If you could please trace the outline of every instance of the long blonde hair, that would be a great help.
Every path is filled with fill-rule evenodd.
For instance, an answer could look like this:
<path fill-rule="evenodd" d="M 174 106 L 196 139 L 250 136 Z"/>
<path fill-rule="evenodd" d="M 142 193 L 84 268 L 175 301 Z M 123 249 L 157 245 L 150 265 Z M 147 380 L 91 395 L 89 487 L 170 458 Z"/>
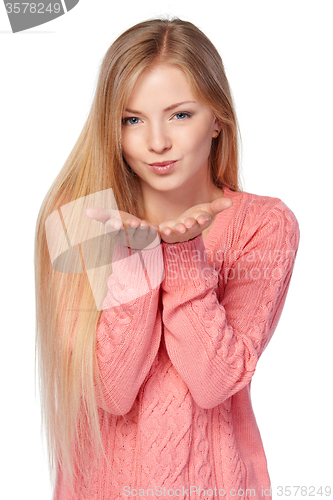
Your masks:
<path fill-rule="evenodd" d="M 81 272 L 64 272 L 51 262 L 46 230 L 48 218 L 58 212 L 64 231 L 68 233 L 67 223 L 61 214 L 61 208 L 74 201 L 111 188 L 118 208 L 145 219 L 139 179 L 124 162 L 121 149 L 121 124 L 122 112 L 138 77 L 149 66 L 158 62 L 175 64 L 184 71 L 199 99 L 211 108 L 222 123 L 222 133 L 213 140 L 210 156 L 211 178 L 216 186 L 226 186 L 235 191 L 239 191 L 238 156 L 238 127 L 230 90 L 220 55 L 208 38 L 192 23 L 175 19 L 153 19 L 138 24 L 124 32 L 109 48 L 103 60 L 91 109 L 82 131 L 71 153 L 45 197 L 38 216 L 35 238 L 36 330 L 36 360 L 38 351 L 39 378 L 42 409 L 42 422 L 46 430 L 51 478 L 53 484 L 58 464 L 73 488 L 73 480 L 79 473 L 87 477 L 92 469 L 92 460 L 103 450 L 99 424 L 99 408 L 96 402 L 96 391 L 100 382 L 96 354 L 96 329 L 101 312 L 97 307 L 87 276 L 81 246 L 78 242 L 76 258 L 82 266 Z M 78 459 L 74 464 L 73 451 Z M 74 218 L 72 225 L 80 223 Z"/>

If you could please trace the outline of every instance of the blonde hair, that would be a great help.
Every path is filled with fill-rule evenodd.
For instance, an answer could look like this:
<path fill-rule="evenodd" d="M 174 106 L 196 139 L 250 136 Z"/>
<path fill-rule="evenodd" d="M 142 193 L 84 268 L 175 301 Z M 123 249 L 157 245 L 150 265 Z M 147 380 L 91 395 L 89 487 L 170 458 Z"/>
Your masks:
<path fill-rule="evenodd" d="M 86 479 L 92 469 L 92 461 L 103 450 L 99 424 L 99 408 L 96 401 L 96 392 L 100 384 L 96 352 L 96 329 L 101 312 L 97 307 L 85 272 L 78 273 L 60 272 L 52 266 L 45 229 L 48 217 L 68 203 L 111 188 L 118 208 L 145 219 L 139 179 L 124 162 L 121 149 L 121 121 L 123 109 L 140 74 L 149 66 L 161 62 L 176 65 L 185 72 L 194 91 L 202 102 L 210 107 L 222 123 L 222 133 L 213 140 L 210 156 L 211 178 L 216 186 L 226 186 L 235 191 L 239 191 L 238 166 L 238 127 L 230 90 L 220 55 L 208 38 L 192 23 L 175 19 L 153 19 L 135 25 L 122 34 L 109 48 L 102 62 L 93 102 L 84 127 L 69 157 L 47 193 L 40 209 L 36 226 L 35 243 L 36 323 L 36 358 L 38 353 L 40 391 L 42 406 L 42 422 L 46 430 L 51 477 L 54 484 L 56 468 L 59 464 L 73 489 L 75 478 L 81 473 Z M 82 249 L 78 243 L 78 256 L 82 257 Z M 75 450 L 76 464 L 72 458 Z M 84 271 L 84 261 L 80 260 Z"/>

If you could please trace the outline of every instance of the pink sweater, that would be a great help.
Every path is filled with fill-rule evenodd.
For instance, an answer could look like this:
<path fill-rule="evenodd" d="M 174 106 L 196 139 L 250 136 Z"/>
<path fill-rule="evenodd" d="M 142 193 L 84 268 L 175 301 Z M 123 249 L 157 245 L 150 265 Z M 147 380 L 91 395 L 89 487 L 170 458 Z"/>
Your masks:
<path fill-rule="evenodd" d="M 232 207 L 218 214 L 204 242 L 201 235 L 185 243 L 162 244 L 151 250 L 131 250 L 117 243 L 114 253 L 113 273 L 108 280 L 109 289 L 97 328 L 97 356 L 105 391 L 98 398 L 101 430 L 110 468 L 102 456 L 89 489 L 84 479 L 78 484 L 75 498 L 70 494 L 59 469 L 53 500 L 112 500 L 137 497 L 186 498 L 269 498 L 270 480 L 263 446 L 251 404 L 250 385 L 259 358 L 270 340 L 279 320 L 287 294 L 299 242 L 299 228 L 294 214 L 281 200 L 223 188 L 225 195 L 233 200 Z"/>

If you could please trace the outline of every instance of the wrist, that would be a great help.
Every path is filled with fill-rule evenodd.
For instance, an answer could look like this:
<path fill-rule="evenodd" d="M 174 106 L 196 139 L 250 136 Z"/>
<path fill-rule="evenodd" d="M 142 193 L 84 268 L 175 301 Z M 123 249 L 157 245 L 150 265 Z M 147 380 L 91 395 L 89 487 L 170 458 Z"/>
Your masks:
<path fill-rule="evenodd" d="M 203 241 L 202 233 L 199 235 L 185 242 L 169 243 L 163 242 L 162 246 L 163 252 L 164 268 L 165 274 L 162 286 L 165 290 L 183 287 L 185 282 L 188 287 L 192 286 L 196 288 L 204 286 L 207 278 L 214 269 L 209 265 L 207 255 Z"/>

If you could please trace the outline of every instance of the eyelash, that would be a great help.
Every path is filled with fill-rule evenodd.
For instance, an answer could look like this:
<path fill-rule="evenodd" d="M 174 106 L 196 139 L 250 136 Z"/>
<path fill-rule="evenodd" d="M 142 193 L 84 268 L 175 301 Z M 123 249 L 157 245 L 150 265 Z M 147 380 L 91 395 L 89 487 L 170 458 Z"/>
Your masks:
<path fill-rule="evenodd" d="M 122 123 L 125 125 L 128 124 L 132 125 L 136 125 L 138 123 L 129 123 L 129 121 L 133 119 L 137 119 L 137 117 L 127 117 L 122 119 Z M 183 115 L 187 118 L 178 119 L 181 121 L 192 116 L 192 113 L 186 112 L 178 112 L 172 117 L 175 117 L 179 115 Z"/>
<path fill-rule="evenodd" d="M 189 118 L 192 116 L 192 113 L 186 112 L 179 112 L 174 115 L 175 116 L 180 115 L 184 115 Z"/>
<path fill-rule="evenodd" d="M 127 123 L 128 125 L 129 120 L 136 119 L 136 117 L 126 117 L 128 118 L 123 118 L 122 121 L 122 123 L 126 125 Z M 136 123 L 135 124 L 131 124 L 131 125 L 135 125 Z"/>

